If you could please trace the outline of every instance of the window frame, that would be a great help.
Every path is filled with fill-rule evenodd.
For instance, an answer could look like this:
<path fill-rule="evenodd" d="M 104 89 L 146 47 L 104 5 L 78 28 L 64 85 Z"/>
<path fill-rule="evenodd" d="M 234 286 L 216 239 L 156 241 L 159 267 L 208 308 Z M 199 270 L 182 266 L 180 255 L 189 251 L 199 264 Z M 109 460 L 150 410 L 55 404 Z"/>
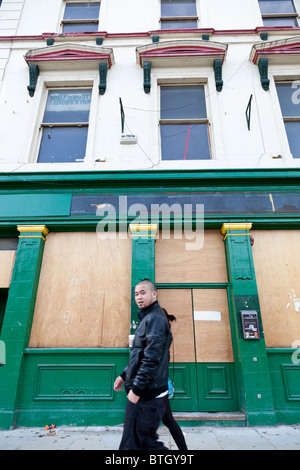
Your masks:
<path fill-rule="evenodd" d="M 259 121 L 262 128 L 262 133 L 265 155 L 274 159 L 272 162 L 275 167 L 275 162 L 279 165 L 288 164 L 292 167 L 299 167 L 299 158 L 294 158 L 292 154 L 284 122 L 276 86 L 276 82 L 287 82 L 300 81 L 300 77 L 298 64 L 300 52 L 300 48 L 297 37 L 291 37 L 279 40 L 254 44 L 250 54 L 250 61 L 254 64 L 258 66 L 261 59 L 266 59 L 268 65 L 267 72 L 263 70 L 259 71 L 259 67 L 257 67 L 257 75 L 261 75 L 261 83 L 257 84 L 260 93 L 263 93 L 265 105 L 262 105 L 263 101 L 259 103 L 259 111 L 260 117 Z M 269 80 L 268 90 L 262 88 L 262 80 Z"/>
<path fill-rule="evenodd" d="M 180 15 L 176 16 L 162 16 L 162 3 L 160 0 L 160 15 L 159 13 L 160 19 L 159 21 L 160 25 L 160 29 L 164 31 L 168 31 L 170 29 L 186 29 L 186 30 L 198 28 L 199 24 L 198 2 L 197 0 L 196 0 L 195 0 L 196 14 L 197 15 L 188 16 L 184 16 Z M 164 28 L 162 27 L 163 23 L 173 22 L 171 21 L 186 22 L 191 21 L 195 21 L 196 23 L 196 27 L 188 28 L 183 28 L 182 26 L 177 28 Z"/>
<path fill-rule="evenodd" d="M 201 167 L 213 168 L 212 161 L 222 161 L 226 159 L 224 143 L 226 136 L 222 130 L 221 119 L 222 112 L 219 92 L 216 87 L 216 80 L 214 68 L 214 62 L 216 58 L 226 60 L 228 45 L 220 43 L 208 43 L 203 41 L 175 40 L 136 47 L 136 60 L 138 65 L 143 68 L 146 61 L 151 62 L 151 93 L 147 94 L 147 101 L 149 133 L 151 137 L 148 154 L 154 167 L 159 164 L 159 168 L 176 169 L 198 169 L 200 160 L 161 160 L 161 141 L 159 121 L 160 115 L 160 85 L 176 84 L 181 85 L 205 85 L 206 108 L 209 128 L 211 156 L 210 160 L 201 159 Z M 186 46 L 184 51 L 188 51 L 192 44 L 200 54 L 192 55 L 182 53 L 182 46 Z M 211 50 L 212 45 L 218 55 Z M 144 72 L 144 88 L 146 77 Z"/>
<path fill-rule="evenodd" d="M 273 13 L 263 14 L 260 10 L 263 23 L 265 27 L 277 27 L 284 26 L 286 27 L 288 25 L 284 25 L 276 24 L 274 25 L 264 24 L 264 19 L 272 19 L 276 20 L 290 18 L 294 18 L 295 20 L 295 25 L 289 27 L 298 27 L 299 25 L 298 17 L 299 17 L 296 6 L 294 0 L 292 0 L 295 11 L 295 13 Z M 259 7 L 260 9 L 260 4 L 259 0 L 258 1 Z"/>
<path fill-rule="evenodd" d="M 84 167 L 94 164 L 95 154 L 94 150 L 98 119 L 97 120 L 99 97 L 99 91 L 98 87 L 99 81 L 99 75 L 98 71 L 91 71 L 81 72 L 79 80 L 74 80 L 73 76 L 67 71 L 62 71 L 58 78 L 57 71 L 41 72 L 38 79 L 31 115 L 35 117 L 29 120 L 28 137 L 23 154 L 22 163 L 35 165 L 38 164 L 38 159 L 42 136 L 42 129 L 41 125 L 43 120 L 48 94 L 48 89 L 77 88 L 88 88 L 92 89 L 92 93 L 89 118 L 89 124 L 87 137 L 86 150 L 84 161 L 63 163 L 56 162 L 50 163 L 43 163 L 44 167 L 53 170 L 55 164 L 60 170 L 64 164 L 69 169 L 73 168 L 78 170 L 80 165 Z"/>
<path fill-rule="evenodd" d="M 63 162 L 59 161 L 51 162 L 39 162 L 39 158 L 41 147 L 44 131 L 47 128 L 51 129 L 56 128 L 54 129 L 61 128 L 76 128 L 76 127 L 80 128 L 85 127 L 89 128 L 89 121 L 85 122 L 63 122 L 65 121 L 57 122 L 43 122 L 46 110 L 47 102 L 50 91 L 56 91 L 62 90 L 66 91 L 71 90 L 77 90 L 75 89 L 81 90 L 85 89 L 91 91 L 91 102 L 92 100 L 92 91 L 93 91 L 91 86 L 81 86 L 83 87 L 78 86 L 74 87 L 75 86 L 57 87 L 53 86 L 48 88 L 47 86 L 46 99 L 44 107 L 44 111 L 42 121 L 40 125 L 40 142 L 37 157 L 37 163 L 83 163 L 86 155 L 86 150 L 83 158 L 77 161 L 67 162 L 63 161 Z M 87 129 L 86 147 L 87 147 L 88 133 Z M 90 115 L 90 108 L 89 113 Z"/>
<path fill-rule="evenodd" d="M 91 0 L 87 1 L 81 0 L 64 0 L 63 10 L 62 14 L 62 18 L 60 24 L 60 29 L 62 34 L 83 33 L 87 31 L 64 31 L 64 25 L 81 24 L 97 24 L 97 28 L 92 32 L 96 32 L 99 31 L 99 20 L 100 18 L 101 0 Z M 99 12 L 98 19 L 64 19 L 65 14 L 67 5 L 72 3 L 99 3 Z"/>
<path fill-rule="evenodd" d="M 167 79 L 161 78 L 157 80 L 158 123 L 157 127 L 158 131 L 159 159 L 160 164 L 168 165 L 172 164 L 178 166 L 179 163 L 185 166 L 183 167 L 188 167 L 198 162 L 210 162 L 216 159 L 213 155 L 216 155 L 214 141 L 211 113 L 211 104 L 207 97 L 213 95 L 214 92 L 209 92 L 210 87 L 209 83 L 212 79 L 211 74 L 207 73 L 208 74 L 203 74 L 203 78 L 195 77 L 189 79 L 175 78 L 171 78 Z M 177 159 L 171 160 L 162 158 L 162 148 L 161 125 L 168 124 L 190 124 L 194 125 L 201 124 L 206 124 L 207 128 L 208 142 L 208 146 L 210 155 L 210 159 L 193 159 L 181 160 Z M 204 86 L 204 91 L 206 110 L 206 118 L 184 119 L 161 119 L 160 99 L 161 93 L 161 89 L 164 85 L 169 87 L 176 86 Z M 221 154 L 219 158 L 222 158 Z"/>
<path fill-rule="evenodd" d="M 288 83 L 292 84 L 293 82 L 298 81 L 300 87 L 300 77 L 295 78 L 295 77 L 292 78 L 288 76 L 286 78 L 282 77 L 278 77 L 277 80 L 274 76 L 274 85 L 275 87 L 278 104 L 280 110 L 281 122 L 282 122 L 285 135 L 289 150 L 289 153 L 293 161 L 300 161 L 300 157 L 294 157 L 291 148 L 288 136 L 285 125 L 285 122 L 299 122 L 299 130 L 300 128 L 300 112 L 298 116 L 284 116 L 282 110 L 280 101 L 277 89 L 277 84 L 283 83 L 287 84 Z"/>
<path fill-rule="evenodd" d="M 276 147 L 276 155 L 280 154 L 283 160 L 288 161 L 289 165 L 298 167 L 300 162 L 300 158 L 294 158 L 291 151 L 281 109 L 276 84 L 280 82 L 291 82 L 300 80 L 300 75 L 297 69 L 294 65 L 282 64 L 273 64 L 269 66 L 270 90 L 275 117 L 276 133 L 278 136 L 278 144 L 280 146 L 278 151 Z M 274 156 L 275 147 L 273 147 L 271 156 Z M 274 146 L 273 139 L 272 142 Z"/>

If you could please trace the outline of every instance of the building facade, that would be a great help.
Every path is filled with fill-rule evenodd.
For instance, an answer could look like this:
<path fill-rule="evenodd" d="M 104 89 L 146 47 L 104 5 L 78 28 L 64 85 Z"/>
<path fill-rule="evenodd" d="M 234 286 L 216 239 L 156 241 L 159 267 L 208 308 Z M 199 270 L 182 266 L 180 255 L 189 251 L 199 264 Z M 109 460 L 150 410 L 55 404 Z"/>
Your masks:
<path fill-rule="evenodd" d="M 0 125 L 1 140 L 0 173 L 0 429 L 16 426 L 42 426 L 51 421 L 57 424 L 87 425 L 122 424 L 126 405 L 126 394 L 113 392 L 113 382 L 127 363 L 130 354 L 129 335 L 134 334 L 138 319 L 133 293 L 134 284 L 146 277 L 156 282 L 160 304 L 178 318 L 173 326 L 174 344 L 170 351 L 170 376 L 176 386 L 171 408 L 184 423 L 217 422 L 230 425 L 271 425 L 300 422 L 300 272 L 298 258 L 300 251 L 300 50 L 300 0 L 154 0 L 150 1 L 2 0 L 0 8 Z"/>

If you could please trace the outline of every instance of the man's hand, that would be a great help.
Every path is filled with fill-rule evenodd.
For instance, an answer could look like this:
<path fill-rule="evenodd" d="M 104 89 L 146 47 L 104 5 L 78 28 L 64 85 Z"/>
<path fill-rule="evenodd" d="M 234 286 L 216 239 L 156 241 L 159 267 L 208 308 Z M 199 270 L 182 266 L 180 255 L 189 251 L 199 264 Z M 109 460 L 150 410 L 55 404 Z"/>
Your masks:
<path fill-rule="evenodd" d="M 127 396 L 127 397 L 130 402 L 134 403 L 134 404 L 138 402 L 140 397 L 137 395 L 131 390 L 130 390 Z"/>
<path fill-rule="evenodd" d="M 121 391 L 122 389 L 123 383 L 124 385 L 124 381 L 120 376 L 118 377 L 117 377 L 114 383 L 114 390 L 117 391 Z"/>

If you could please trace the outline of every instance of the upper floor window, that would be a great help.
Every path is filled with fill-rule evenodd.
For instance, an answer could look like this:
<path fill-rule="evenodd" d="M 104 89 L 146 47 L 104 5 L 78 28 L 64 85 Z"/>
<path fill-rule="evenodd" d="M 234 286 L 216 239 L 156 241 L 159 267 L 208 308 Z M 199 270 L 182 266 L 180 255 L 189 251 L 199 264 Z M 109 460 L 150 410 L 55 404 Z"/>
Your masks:
<path fill-rule="evenodd" d="M 42 135 L 38 159 L 38 163 L 75 162 L 80 162 L 84 160 L 86 149 L 91 97 L 92 89 L 76 89 L 56 89 L 49 90 L 42 124 Z"/>
<path fill-rule="evenodd" d="M 100 2 L 66 2 L 64 17 L 62 21 L 63 28 L 63 32 L 91 32 L 98 31 L 98 27 L 100 6 Z"/>
<path fill-rule="evenodd" d="M 291 152 L 294 158 L 300 158 L 300 81 L 299 80 L 292 82 L 280 82 L 276 83 L 277 92 L 279 100 L 283 118 Z"/>
<path fill-rule="evenodd" d="M 189 160 L 210 159 L 209 133 L 205 97 L 204 85 L 175 85 L 173 86 L 161 86 L 160 117 L 161 143 L 161 148 L 162 160 Z"/>
<path fill-rule="evenodd" d="M 259 4 L 263 20 L 264 26 L 298 26 L 297 13 L 293 0 L 259 0 Z"/>
<path fill-rule="evenodd" d="M 161 0 L 161 29 L 182 29 L 197 28 L 197 24 L 198 18 L 197 13 L 196 0 Z"/>

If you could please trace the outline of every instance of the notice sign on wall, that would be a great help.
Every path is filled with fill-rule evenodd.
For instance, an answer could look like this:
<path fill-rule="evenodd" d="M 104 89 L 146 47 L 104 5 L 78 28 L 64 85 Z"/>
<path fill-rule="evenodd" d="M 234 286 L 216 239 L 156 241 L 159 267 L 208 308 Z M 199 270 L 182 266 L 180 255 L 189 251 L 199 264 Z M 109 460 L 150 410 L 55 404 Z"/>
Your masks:
<path fill-rule="evenodd" d="M 245 340 L 253 340 L 260 339 L 259 327 L 258 320 L 258 315 L 256 311 L 252 310 L 242 310 L 241 313 L 243 336 Z"/>
<path fill-rule="evenodd" d="M 221 321 L 221 312 L 215 311 L 194 311 L 194 320 L 199 321 Z"/>

